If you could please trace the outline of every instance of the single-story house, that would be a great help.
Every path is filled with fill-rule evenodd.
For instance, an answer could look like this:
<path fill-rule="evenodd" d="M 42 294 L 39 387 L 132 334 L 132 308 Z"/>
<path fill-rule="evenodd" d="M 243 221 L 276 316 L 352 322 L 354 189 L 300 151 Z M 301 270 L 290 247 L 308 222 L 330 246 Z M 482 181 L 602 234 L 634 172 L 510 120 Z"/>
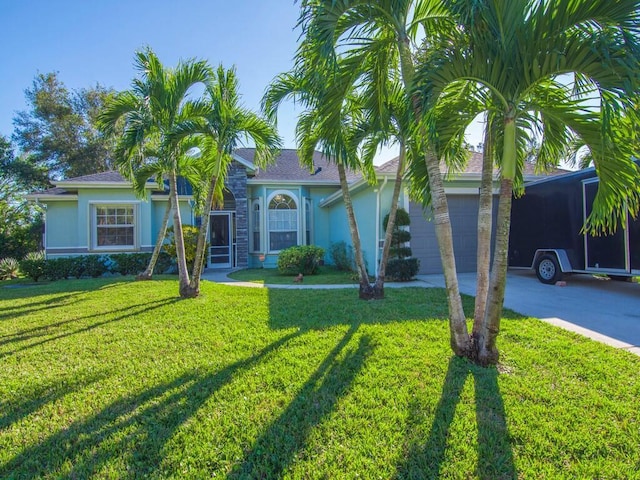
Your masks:
<path fill-rule="evenodd" d="M 314 155 L 314 167 L 311 171 L 301 167 L 295 150 L 283 149 L 275 162 L 266 168 L 259 168 L 253 163 L 255 150 L 237 149 L 227 180 L 223 207 L 211 212 L 209 235 L 210 247 L 207 263 L 208 268 L 275 267 L 278 253 L 289 246 L 312 244 L 323 247 L 328 251 L 331 244 L 342 241 L 351 244 L 350 236 L 336 167 L 318 151 Z M 168 187 L 149 180 L 144 198 L 137 198 L 130 183 L 118 173 L 112 171 L 58 181 L 53 188 L 29 195 L 30 199 L 45 206 L 46 214 L 44 246 L 47 258 L 77 255 L 152 251 L 168 200 Z M 348 178 L 365 256 L 372 274 L 379 262 L 384 232 L 382 222 L 389 210 L 397 163 L 395 159 L 377 167 L 378 185 L 371 186 L 359 174 L 350 173 Z M 475 271 L 477 215 L 482 153 L 473 151 L 465 171 L 445 180 L 451 215 L 458 271 L 463 272 Z M 439 273 L 441 268 L 434 227 L 419 205 L 411 201 L 403 189 L 399 205 L 410 213 L 413 255 L 420 260 L 420 273 Z M 183 223 L 197 225 L 200 220 L 194 211 L 190 185 L 179 181 L 179 200 Z M 527 165 L 526 179 L 534 179 L 533 168 Z"/>

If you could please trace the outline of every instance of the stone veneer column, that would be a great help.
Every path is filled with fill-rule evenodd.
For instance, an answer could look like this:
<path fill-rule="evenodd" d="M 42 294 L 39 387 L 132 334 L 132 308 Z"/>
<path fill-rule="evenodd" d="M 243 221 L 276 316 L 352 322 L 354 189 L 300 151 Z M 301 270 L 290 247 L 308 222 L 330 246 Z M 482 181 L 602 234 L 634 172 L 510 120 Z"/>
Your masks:
<path fill-rule="evenodd" d="M 248 251 L 249 247 L 248 226 L 247 178 L 246 167 L 235 161 L 234 161 L 229 169 L 225 185 L 234 194 L 236 205 L 236 229 L 237 267 L 248 267 Z"/>

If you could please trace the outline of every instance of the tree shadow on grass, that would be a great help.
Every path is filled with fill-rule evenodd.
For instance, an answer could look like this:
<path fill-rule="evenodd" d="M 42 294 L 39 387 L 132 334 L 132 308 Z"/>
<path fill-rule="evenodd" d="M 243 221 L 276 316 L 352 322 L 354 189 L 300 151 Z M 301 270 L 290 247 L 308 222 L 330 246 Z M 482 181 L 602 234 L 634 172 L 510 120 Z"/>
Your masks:
<path fill-rule="evenodd" d="M 424 444 L 418 439 L 414 439 L 404 463 L 397 468 L 397 479 L 439 479 L 444 460 L 451 427 L 463 388 L 469 377 L 474 383 L 476 411 L 478 464 L 476 474 L 478 478 L 487 480 L 500 479 L 517 479 L 504 407 L 498 384 L 498 371 L 494 368 L 484 368 L 476 366 L 461 358 L 452 357 L 449 362 L 441 396 L 435 411 L 430 433 Z M 423 407 L 416 401 L 408 424 L 410 428 L 421 421 Z M 406 433 L 410 437 L 415 435 L 410 430 Z"/>
<path fill-rule="evenodd" d="M 352 338 L 359 325 L 354 324 L 306 382 L 296 397 L 283 412 L 255 442 L 252 448 L 245 456 L 244 461 L 233 469 L 227 478 L 280 478 L 295 457 L 297 452 L 304 448 L 307 439 L 313 428 L 321 423 L 333 410 L 341 397 L 346 395 L 353 381 L 372 352 L 372 347 L 368 336 L 360 337 L 358 348 L 349 352 L 338 362 L 337 358 Z"/>
<path fill-rule="evenodd" d="M 88 332 L 102 326 L 126 319 L 142 313 L 146 313 L 180 301 L 180 299 L 174 298 L 134 305 L 129 305 L 120 309 L 116 309 L 75 318 L 18 332 L 0 341 L 0 346 L 45 337 L 41 340 L 4 352 L 0 352 L 0 359 L 47 343 L 65 338 L 74 335 Z M 119 312 L 126 312 L 116 317 L 83 326 L 74 330 L 52 335 L 49 329 L 63 326 L 70 323 L 74 323 L 93 318 L 99 318 L 105 315 Z"/>
<path fill-rule="evenodd" d="M 212 395 L 244 370 L 250 369 L 272 352 L 282 347 L 301 333 L 295 332 L 282 337 L 254 355 L 234 363 L 214 374 L 202 375 L 196 371 L 187 373 L 169 382 L 155 386 L 139 394 L 123 398 L 111 404 L 94 416 L 81 421 L 74 422 L 70 426 L 27 448 L 4 464 L 0 465 L 0 478 L 30 478 L 48 477 L 87 478 L 97 474 L 111 460 L 117 458 L 124 461 L 128 477 L 141 477 L 154 474 L 161 464 L 163 457 L 162 452 L 166 443 L 174 434 Z M 24 404 L 36 401 L 28 398 Z"/>

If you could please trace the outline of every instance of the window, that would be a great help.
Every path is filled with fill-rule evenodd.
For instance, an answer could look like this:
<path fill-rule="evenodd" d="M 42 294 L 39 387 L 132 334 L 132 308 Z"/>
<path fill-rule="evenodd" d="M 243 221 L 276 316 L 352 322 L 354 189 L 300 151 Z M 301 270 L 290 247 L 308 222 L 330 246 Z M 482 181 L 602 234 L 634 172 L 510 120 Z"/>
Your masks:
<path fill-rule="evenodd" d="M 135 248 L 136 244 L 135 225 L 135 209 L 134 205 L 100 205 L 94 207 L 95 222 L 94 241 L 93 243 L 95 248 L 114 249 L 130 249 Z"/>
<path fill-rule="evenodd" d="M 260 201 L 255 199 L 252 203 L 251 219 L 252 225 L 252 251 L 257 252 L 261 250 L 260 237 Z"/>
<path fill-rule="evenodd" d="M 311 199 L 305 199 L 305 241 L 306 245 L 313 245 L 312 230 L 312 216 Z"/>
<path fill-rule="evenodd" d="M 268 215 L 269 251 L 279 251 L 298 244 L 298 214 L 297 205 L 293 197 L 284 193 L 277 193 L 270 200 L 268 206 Z"/>

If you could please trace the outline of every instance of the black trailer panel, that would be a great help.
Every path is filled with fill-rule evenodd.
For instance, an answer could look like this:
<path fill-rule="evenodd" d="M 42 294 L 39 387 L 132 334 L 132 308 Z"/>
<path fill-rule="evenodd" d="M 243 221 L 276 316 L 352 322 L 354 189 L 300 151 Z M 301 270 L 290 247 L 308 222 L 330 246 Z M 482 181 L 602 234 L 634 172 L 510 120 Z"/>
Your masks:
<path fill-rule="evenodd" d="M 640 221 L 630 219 L 612 235 L 596 237 L 582 234 L 581 230 L 591 210 L 598 186 L 598 180 L 595 170 L 591 168 L 535 182 L 526 186 L 523 197 L 514 199 L 512 209 L 509 256 L 509 263 L 512 267 L 535 268 L 539 279 L 546 283 L 553 283 L 560 278 L 562 273 L 604 273 L 614 276 L 627 276 L 640 274 Z"/>

